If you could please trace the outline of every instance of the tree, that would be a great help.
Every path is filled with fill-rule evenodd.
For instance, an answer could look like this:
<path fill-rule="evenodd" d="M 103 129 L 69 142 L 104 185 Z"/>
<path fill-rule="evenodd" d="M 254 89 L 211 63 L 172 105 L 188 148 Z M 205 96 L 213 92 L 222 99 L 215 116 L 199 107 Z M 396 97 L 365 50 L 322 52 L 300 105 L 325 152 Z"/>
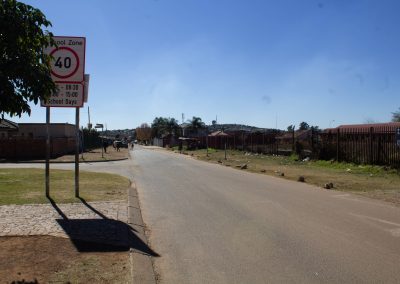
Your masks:
<path fill-rule="evenodd" d="M 177 135 L 179 131 L 180 128 L 179 127 L 178 121 L 174 118 L 168 118 L 165 129 L 166 134 L 175 135 Z"/>
<path fill-rule="evenodd" d="M 289 132 L 293 132 L 295 128 L 295 125 L 290 125 L 287 127 L 287 131 Z"/>
<path fill-rule="evenodd" d="M 200 117 L 196 117 L 194 115 L 191 121 L 190 119 L 190 123 L 189 128 L 193 131 L 197 133 L 198 130 L 204 128 L 205 128 L 205 124 Z"/>
<path fill-rule="evenodd" d="M 168 119 L 161 117 L 156 117 L 151 125 L 152 133 L 152 137 L 156 137 L 160 138 L 162 135 L 166 126 L 167 121 L 166 120 Z"/>
<path fill-rule="evenodd" d="M 392 122 L 400 122 L 400 107 L 398 110 L 392 113 Z"/>
<path fill-rule="evenodd" d="M 310 128 L 309 124 L 305 122 L 301 122 L 299 126 L 299 130 L 308 130 Z"/>
<path fill-rule="evenodd" d="M 46 100 L 57 88 L 51 78 L 50 56 L 44 54 L 44 47 L 55 44 L 49 31 L 43 31 L 41 27 L 47 27 L 52 25 L 40 10 L 14 0 L 0 0 L 0 112 L 6 113 L 12 116 L 18 115 L 20 117 L 24 113 L 30 115 L 31 109 L 28 103 L 33 101 L 36 105 L 40 99 Z"/>
<path fill-rule="evenodd" d="M 310 129 L 314 132 L 319 132 L 322 130 L 318 128 L 320 127 L 318 126 L 311 126 Z"/>
<path fill-rule="evenodd" d="M 150 127 L 147 123 L 142 123 L 140 127 L 136 128 L 136 132 L 137 140 L 147 143 L 151 138 L 151 131 L 152 131 Z"/>
<path fill-rule="evenodd" d="M 151 124 L 152 132 L 152 136 L 155 137 L 159 137 L 159 138 L 163 135 L 177 135 L 179 130 L 178 120 L 171 118 L 156 117 L 153 121 L 152 126 Z"/>

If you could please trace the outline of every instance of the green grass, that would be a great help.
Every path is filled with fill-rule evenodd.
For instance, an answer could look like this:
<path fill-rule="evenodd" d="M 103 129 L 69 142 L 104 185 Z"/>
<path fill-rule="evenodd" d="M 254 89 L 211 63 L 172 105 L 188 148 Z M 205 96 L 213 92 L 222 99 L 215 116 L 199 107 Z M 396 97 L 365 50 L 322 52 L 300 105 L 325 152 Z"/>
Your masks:
<path fill-rule="evenodd" d="M 49 201 L 45 196 L 45 171 L 42 169 L 0 169 L 0 205 L 13 204 L 33 204 L 48 203 Z M 87 201 L 120 200 L 125 200 L 127 197 L 127 190 L 130 184 L 128 179 L 117 175 L 102 173 L 96 173 L 80 171 L 80 196 Z M 50 195 L 53 200 L 58 203 L 62 203 L 81 202 L 75 196 L 75 186 L 74 171 L 62 170 L 51 170 L 50 175 Z"/>

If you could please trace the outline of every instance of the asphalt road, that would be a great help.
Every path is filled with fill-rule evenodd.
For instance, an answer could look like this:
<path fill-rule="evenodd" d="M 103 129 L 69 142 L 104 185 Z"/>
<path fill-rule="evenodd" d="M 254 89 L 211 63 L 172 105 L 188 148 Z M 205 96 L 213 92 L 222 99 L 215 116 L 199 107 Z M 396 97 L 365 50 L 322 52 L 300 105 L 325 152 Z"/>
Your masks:
<path fill-rule="evenodd" d="M 153 259 L 160 283 L 394 283 L 400 283 L 400 209 L 389 204 L 335 191 L 329 191 L 304 184 L 238 170 L 195 160 L 189 157 L 159 150 L 152 150 L 135 147 L 133 159 L 119 162 L 81 164 L 81 169 L 117 173 L 136 180 L 144 220 L 148 227 L 151 248 L 161 256 Z M 52 164 L 51 168 L 72 168 L 71 164 Z M 18 165 L 23 168 L 33 165 Z"/>
<path fill-rule="evenodd" d="M 189 157 L 157 150 L 146 150 L 136 147 L 134 151 L 133 170 L 138 189 L 144 220 L 150 230 L 149 236 L 151 247 L 162 256 L 153 261 L 161 283 L 359 283 L 400 283 L 400 209 L 385 203 L 335 191 L 329 191 L 304 184 L 238 170 L 194 160 Z"/>

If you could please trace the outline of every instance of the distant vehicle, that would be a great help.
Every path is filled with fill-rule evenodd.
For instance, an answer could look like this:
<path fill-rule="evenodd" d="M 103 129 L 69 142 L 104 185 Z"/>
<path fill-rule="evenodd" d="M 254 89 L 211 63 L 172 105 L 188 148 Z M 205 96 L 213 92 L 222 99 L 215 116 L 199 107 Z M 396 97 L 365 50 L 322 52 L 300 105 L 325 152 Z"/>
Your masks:
<path fill-rule="evenodd" d="M 128 142 L 126 141 L 121 141 L 120 147 L 123 148 L 128 148 Z"/>

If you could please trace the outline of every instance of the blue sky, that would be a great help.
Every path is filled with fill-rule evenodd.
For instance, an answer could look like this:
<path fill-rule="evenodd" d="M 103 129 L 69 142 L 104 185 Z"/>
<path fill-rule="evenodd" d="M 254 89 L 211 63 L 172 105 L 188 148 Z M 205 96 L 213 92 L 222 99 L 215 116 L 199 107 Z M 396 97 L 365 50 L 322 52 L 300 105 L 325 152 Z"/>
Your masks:
<path fill-rule="evenodd" d="M 90 74 L 89 102 L 81 109 L 81 125 L 87 125 L 89 105 L 92 123 L 105 123 L 108 129 L 135 128 L 144 122 L 151 123 L 155 116 L 173 117 L 181 121 L 182 112 L 186 119 L 199 115 L 208 125 L 217 115 L 219 123 L 237 123 L 263 127 L 284 129 L 291 124 L 297 125 L 302 121 L 324 128 L 344 124 L 390 121 L 392 112 L 400 108 L 400 0 L 370 0 L 283 0 L 279 1 L 255 0 L 128 0 L 121 1 L 83 0 L 38 1 L 30 0 L 24 2 L 42 10 L 54 26 L 50 29 L 55 35 L 86 36 L 86 73 Z M 75 109 L 51 108 L 51 122 L 75 122 Z M 32 115 L 12 119 L 18 122 L 45 122 L 45 110 L 39 106 L 32 106 Z"/>

